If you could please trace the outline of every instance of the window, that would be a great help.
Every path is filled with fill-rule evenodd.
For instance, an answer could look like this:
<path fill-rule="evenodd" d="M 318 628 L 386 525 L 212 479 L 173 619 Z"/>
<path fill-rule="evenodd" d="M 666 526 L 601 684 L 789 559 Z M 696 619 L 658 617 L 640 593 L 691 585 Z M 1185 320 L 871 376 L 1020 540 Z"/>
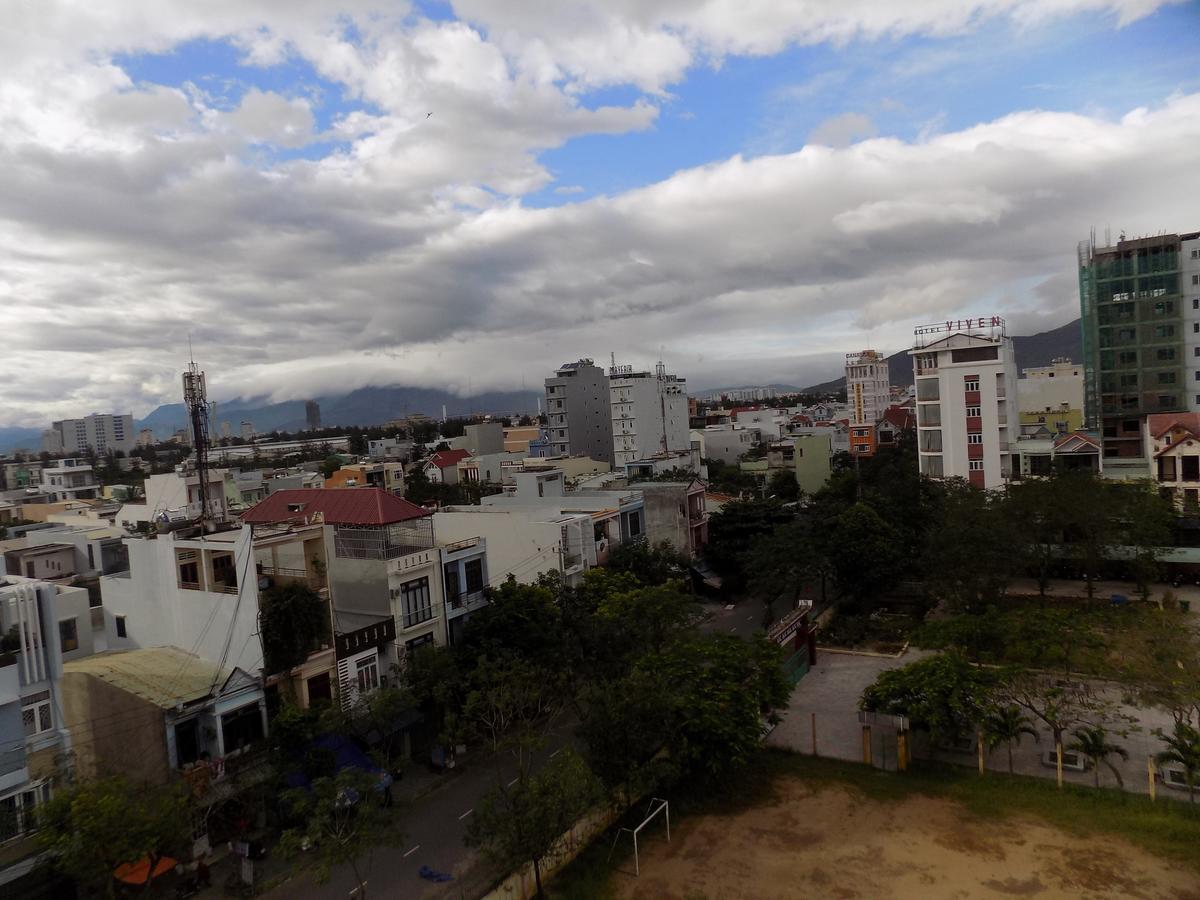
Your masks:
<path fill-rule="evenodd" d="M 357 685 L 359 693 L 366 693 L 379 688 L 378 655 L 372 655 L 366 658 L 357 660 L 356 665 Z"/>
<path fill-rule="evenodd" d="M 1156 351 L 1156 358 L 1160 361 L 1170 361 L 1174 359 L 1175 354 L 1173 348 L 1161 348 Z"/>
<path fill-rule="evenodd" d="M 64 653 L 77 650 L 79 646 L 76 619 L 72 618 L 59 621 L 59 629 L 61 649 Z"/>
<path fill-rule="evenodd" d="M 243 749 L 263 737 L 262 715 L 258 704 L 254 703 L 231 712 L 220 717 L 225 756 Z"/>
<path fill-rule="evenodd" d="M 979 391 L 980 387 L 979 379 L 977 378 L 964 380 L 964 389 L 969 392 L 974 391 Z"/>
<path fill-rule="evenodd" d="M 424 577 L 404 584 L 400 587 L 400 592 L 403 620 L 403 627 L 409 627 L 431 619 L 433 615 L 429 589 L 428 578 Z"/>
<path fill-rule="evenodd" d="M 638 512 L 631 512 L 628 517 L 629 538 L 639 537 L 642 533 L 641 518 Z"/>
<path fill-rule="evenodd" d="M 969 460 L 969 471 L 983 471 L 983 460 Z"/>
<path fill-rule="evenodd" d="M 22 719 L 25 737 L 32 737 L 50 730 L 53 726 L 53 719 L 51 707 L 50 693 L 48 690 L 33 694 L 22 699 Z"/>
<path fill-rule="evenodd" d="M 474 559 L 466 562 L 465 567 L 466 588 L 468 593 L 474 593 L 484 590 L 483 559 Z"/>
<path fill-rule="evenodd" d="M 1157 383 L 1161 385 L 1166 384 L 1174 384 L 1176 381 L 1176 373 L 1172 372 L 1159 372 L 1157 375 Z M 1197 375 L 1200 381 L 1200 371 Z"/>
<path fill-rule="evenodd" d="M 974 444 L 981 445 L 983 441 L 981 433 L 970 433 L 967 437 L 968 444 Z"/>
<path fill-rule="evenodd" d="M 459 579 L 458 563 L 452 562 L 444 565 L 444 581 L 446 596 L 453 602 L 461 595 L 461 589 Z"/>
<path fill-rule="evenodd" d="M 50 781 L 42 781 L 0 798 L 0 842 L 8 841 L 19 836 L 36 830 L 36 808 L 48 802 L 51 796 Z"/>
<path fill-rule="evenodd" d="M 981 416 L 981 408 L 978 406 L 967 406 L 965 413 L 968 418 Z"/>
<path fill-rule="evenodd" d="M 190 562 L 180 565 L 179 570 L 181 583 L 199 585 L 198 564 L 194 562 Z"/>
<path fill-rule="evenodd" d="M 433 644 L 433 634 L 426 634 L 406 642 L 406 653 L 410 656 L 422 647 Z"/>
<path fill-rule="evenodd" d="M 1192 274 L 1192 285 L 1200 285 L 1200 275 Z"/>
<path fill-rule="evenodd" d="M 116 633 L 119 638 L 127 638 L 126 617 L 124 616 L 114 616 Z"/>
<path fill-rule="evenodd" d="M 1200 310 L 1200 298 L 1193 298 L 1192 304 L 1194 310 Z"/>

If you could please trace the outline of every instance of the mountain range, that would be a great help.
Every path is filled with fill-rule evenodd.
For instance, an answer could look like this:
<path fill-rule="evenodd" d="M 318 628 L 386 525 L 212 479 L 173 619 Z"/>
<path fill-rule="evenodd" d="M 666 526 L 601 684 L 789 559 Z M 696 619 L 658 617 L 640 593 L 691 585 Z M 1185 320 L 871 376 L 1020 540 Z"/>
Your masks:
<path fill-rule="evenodd" d="M 1013 341 L 1018 371 L 1025 368 L 1049 365 L 1055 358 L 1066 358 L 1076 361 L 1082 361 L 1082 342 L 1080 320 L 1076 319 L 1058 328 L 1028 336 L 1014 336 Z M 913 384 L 913 360 L 906 349 L 887 357 L 890 384 L 898 386 L 909 386 Z M 845 388 L 845 376 L 806 388 L 805 393 L 834 393 Z"/>
<path fill-rule="evenodd" d="M 439 417 L 444 407 L 448 416 L 460 416 L 483 413 L 510 415 L 537 411 L 542 392 L 534 390 L 489 392 L 463 398 L 442 390 L 396 386 L 361 388 L 346 394 L 318 397 L 322 421 L 326 426 L 378 425 L 416 412 Z M 236 435 L 242 421 L 250 421 L 258 432 L 277 430 L 296 431 L 306 427 L 305 401 L 297 400 L 273 403 L 262 397 L 218 402 L 211 420 L 214 432 L 219 435 L 222 422 L 228 421 Z M 1014 338 L 1018 368 L 1045 365 L 1060 357 L 1081 360 L 1081 339 L 1079 319 L 1054 330 Z M 183 403 L 163 404 L 135 423 L 135 429 L 150 428 L 158 438 L 167 438 L 186 423 Z M 41 428 L 0 427 L 0 453 L 18 448 L 41 449 Z M 912 359 L 905 350 L 888 356 L 890 380 L 893 385 L 912 385 Z M 833 393 L 845 387 L 844 376 L 802 389 L 789 384 L 770 384 L 779 393 Z M 706 395 L 733 388 L 698 391 Z"/>

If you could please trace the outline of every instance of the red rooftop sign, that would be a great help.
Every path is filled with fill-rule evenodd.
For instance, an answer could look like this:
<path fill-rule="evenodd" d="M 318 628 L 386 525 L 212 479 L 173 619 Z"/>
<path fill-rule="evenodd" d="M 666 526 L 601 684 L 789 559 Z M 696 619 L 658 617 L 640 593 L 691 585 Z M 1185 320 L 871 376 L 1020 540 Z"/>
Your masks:
<path fill-rule="evenodd" d="M 999 316 L 987 316 L 985 317 L 961 319 L 917 327 L 914 331 L 914 335 L 920 335 L 976 329 L 999 328 L 1005 328 L 1005 320 Z"/>

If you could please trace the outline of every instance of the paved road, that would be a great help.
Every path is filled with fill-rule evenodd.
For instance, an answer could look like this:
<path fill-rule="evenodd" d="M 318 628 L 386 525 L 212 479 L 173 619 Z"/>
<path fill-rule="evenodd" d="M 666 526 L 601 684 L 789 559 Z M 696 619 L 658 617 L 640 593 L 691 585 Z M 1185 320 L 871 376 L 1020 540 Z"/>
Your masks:
<path fill-rule="evenodd" d="M 818 651 L 818 664 L 797 684 L 782 723 L 769 735 L 767 743 L 807 754 L 812 752 L 812 713 L 816 713 L 818 755 L 855 761 L 863 760 L 862 727 L 857 718 L 857 703 L 863 689 L 882 672 L 918 660 L 927 653 L 911 649 L 900 659 Z M 1122 774 L 1125 790 L 1148 794 L 1147 757 L 1164 749 L 1160 740 L 1151 733 L 1157 727 L 1170 732 L 1171 716 L 1162 710 L 1121 707 L 1122 712 L 1135 718 L 1140 728 L 1122 737 L 1114 725 L 1109 740 L 1124 747 L 1130 755 L 1127 762 L 1113 756 L 1110 760 Z M 1043 728 L 1038 743 L 1027 737 L 1014 750 L 1014 770 L 1021 774 L 1054 779 L 1055 767 L 1044 764 L 1043 753 L 1053 748 L 1052 736 Z M 895 769 L 895 734 L 891 729 L 873 727 L 873 765 Z M 938 750 L 937 758 L 970 767 L 978 764 L 975 747 L 963 752 Z M 986 760 L 986 767 L 995 771 L 1007 771 L 1007 755 L 1001 745 Z M 1089 785 L 1094 784 L 1094 772 L 1064 771 L 1064 781 Z M 1118 783 L 1106 765 L 1101 767 L 1101 786 L 1116 787 Z M 1164 788 L 1160 781 L 1159 794 L 1186 800 L 1186 792 Z M 917 755 L 925 753 L 922 736 L 918 735 Z"/>
<path fill-rule="evenodd" d="M 470 898 L 479 895 L 483 874 L 475 854 L 464 847 L 463 840 L 469 819 L 486 794 L 496 787 L 498 780 L 507 781 L 515 776 L 515 761 L 506 753 L 492 758 L 468 758 L 463 771 L 441 787 L 410 804 L 396 806 L 395 811 L 405 836 L 401 846 L 376 850 L 371 859 L 367 895 L 377 897 L 432 898 Z M 356 884 L 348 867 L 334 873 L 326 884 L 317 886 L 307 874 L 300 874 L 266 895 L 274 900 L 324 900 L 328 898 L 348 898 Z M 551 735 L 542 749 L 535 754 L 533 767 L 538 768 L 570 742 L 570 727 L 564 726 Z M 419 871 L 422 866 L 453 875 L 453 881 L 440 884 L 420 878 Z"/>

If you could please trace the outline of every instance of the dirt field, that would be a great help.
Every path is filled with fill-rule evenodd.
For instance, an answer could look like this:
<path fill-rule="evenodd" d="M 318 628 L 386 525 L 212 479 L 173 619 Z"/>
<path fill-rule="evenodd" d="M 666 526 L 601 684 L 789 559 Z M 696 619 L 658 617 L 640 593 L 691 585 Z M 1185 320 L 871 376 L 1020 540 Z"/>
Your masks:
<path fill-rule="evenodd" d="M 914 900 L 979 900 L 997 898 L 1086 898 L 1090 900 L 1200 900 L 1200 875 L 1194 870 L 1161 860 L 1122 840 L 1100 837 L 1082 838 L 1030 821 L 983 822 L 968 816 L 955 802 L 916 796 L 899 803 L 880 803 L 839 787 L 809 787 L 797 779 L 782 779 L 774 804 L 731 816 L 692 818 L 673 829 L 670 845 L 660 830 L 642 846 L 640 879 L 621 872 L 614 880 L 619 896 L 641 900 L 752 900 L 847 898 Z"/>

